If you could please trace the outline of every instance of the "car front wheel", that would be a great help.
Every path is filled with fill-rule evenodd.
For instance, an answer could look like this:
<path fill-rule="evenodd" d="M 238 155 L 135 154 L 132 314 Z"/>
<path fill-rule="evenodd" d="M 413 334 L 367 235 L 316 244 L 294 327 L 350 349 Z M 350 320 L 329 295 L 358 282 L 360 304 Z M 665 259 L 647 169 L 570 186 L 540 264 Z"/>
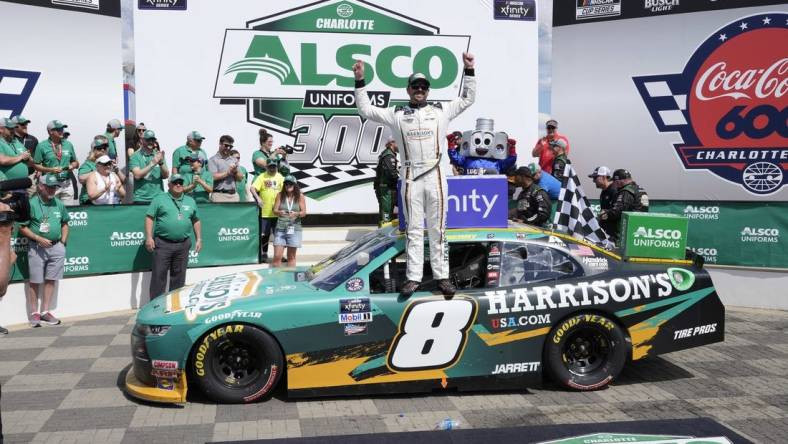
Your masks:
<path fill-rule="evenodd" d="M 221 403 L 250 403 L 264 398 L 270 394 L 276 386 L 284 370 L 282 353 L 275 339 L 266 332 L 247 324 L 231 324 L 217 327 L 207 333 L 196 346 L 191 361 L 192 373 L 198 386 L 208 398 Z"/>
<path fill-rule="evenodd" d="M 573 316 L 564 320 L 552 329 L 545 344 L 545 362 L 549 375 L 558 383 L 567 388 L 579 390 L 596 390 L 604 387 L 620 374 L 626 362 L 628 348 L 626 336 L 622 328 L 616 323 L 602 315 L 588 313 Z"/>

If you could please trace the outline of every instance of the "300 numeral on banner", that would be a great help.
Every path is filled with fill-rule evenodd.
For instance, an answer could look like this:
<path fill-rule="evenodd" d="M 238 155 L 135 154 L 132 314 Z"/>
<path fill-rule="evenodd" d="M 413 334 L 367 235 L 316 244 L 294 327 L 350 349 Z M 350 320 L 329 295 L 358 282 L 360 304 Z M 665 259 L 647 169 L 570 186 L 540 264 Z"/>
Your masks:
<path fill-rule="evenodd" d="M 456 299 L 452 300 L 438 300 L 416 301 L 407 308 L 400 322 L 399 332 L 394 340 L 388 356 L 388 366 L 394 371 L 410 371 L 446 368 L 455 364 L 461 355 L 467 342 L 468 332 L 476 317 L 477 309 L 475 301 L 466 299 Z"/>

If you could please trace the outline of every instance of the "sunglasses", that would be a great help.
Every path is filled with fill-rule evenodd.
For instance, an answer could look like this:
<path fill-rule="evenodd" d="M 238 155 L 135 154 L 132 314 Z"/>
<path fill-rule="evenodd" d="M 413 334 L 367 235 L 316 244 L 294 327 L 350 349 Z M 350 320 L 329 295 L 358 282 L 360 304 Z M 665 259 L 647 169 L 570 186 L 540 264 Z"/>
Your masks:
<path fill-rule="evenodd" d="M 53 131 L 60 133 L 63 133 L 64 132 L 64 128 L 54 128 Z"/>
<path fill-rule="evenodd" d="M 179 186 L 177 185 L 183 186 L 184 184 L 184 182 L 182 181 L 175 181 L 170 183 L 174 186 Z"/>
<path fill-rule="evenodd" d="M 225 144 L 227 143 L 221 145 L 226 148 L 231 149 L 233 148 L 233 145 L 231 144 Z"/>
<path fill-rule="evenodd" d="M 416 85 L 412 85 L 411 88 L 412 90 L 417 91 L 429 91 L 430 88 L 427 86 L 422 84 L 418 84 Z"/>

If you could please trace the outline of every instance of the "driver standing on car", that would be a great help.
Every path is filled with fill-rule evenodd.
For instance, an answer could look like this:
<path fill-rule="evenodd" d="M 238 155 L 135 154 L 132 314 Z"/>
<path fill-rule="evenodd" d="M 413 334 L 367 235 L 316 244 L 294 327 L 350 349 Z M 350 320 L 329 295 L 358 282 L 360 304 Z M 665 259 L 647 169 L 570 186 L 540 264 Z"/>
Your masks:
<path fill-rule="evenodd" d="M 449 280 L 448 244 L 445 234 L 447 193 L 446 170 L 441 165 L 442 154 L 447 150 L 445 135 L 448 131 L 449 122 L 475 102 L 474 56 L 463 52 L 464 75 L 464 88 L 460 97 L 446 104 L 426 102 L 431 83 L 423 73 L 413 73 L 408 79 L 407 93 L 410 99 L 408 105 L 385 108 L 380 108 L 372 105 L 365 88 L 365 64 L 359 60 L 352 66 L 356 82 L 355 99 L 361 117 L 388 125 L 401 149 L 401 177 L 403 181 L 403 209 L 407 223 L 407 281 L 401 289 L 401 296 L 408 297 L 418 289 L 423 275 L 424 247 L 423 234 L 425 217 L 429 239 L 430 261 L 434 278 L 444 296 L 452 297 L 456 290 Z"/>

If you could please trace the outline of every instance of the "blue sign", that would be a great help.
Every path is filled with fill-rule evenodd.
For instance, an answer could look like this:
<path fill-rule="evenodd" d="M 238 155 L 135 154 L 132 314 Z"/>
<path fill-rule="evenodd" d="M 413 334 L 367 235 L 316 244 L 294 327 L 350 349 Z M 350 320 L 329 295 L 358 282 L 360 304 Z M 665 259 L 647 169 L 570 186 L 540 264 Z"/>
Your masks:
<path fill-rule="evenodd" d="M 508 188 L 506 177 L 502 175 L 475 175 L 473 176 L 451 176 L 447 178 L 448 187 L 447 212 L 447 228 L 504 228 L 508 226 Z M 399 226 L 403 231 L 406 226 L 404 212 L 400 211 Z M 398 193 L 399 199 L 399 209 L 403 208 L 401 199 L 402 193 Z"/>
<path fill-rule="evenodd" d="M 187 10 L 187 0 L 138 0 L 138 9 L 145 10 Z"/>
<path fill-rule="evenodd" d="M 536 7 L 535 0 L 494 0 L 494 20 L 513 20 L 536 21 Z"/>
<path fill-rule="evenodd" d="M 0 110 L 6 110 L 10 111 L 9 116 L 14 116 L 21 115 L 26 105 L 41 74 L 40 72 L 34 72 L 0 69 L 0 84 L 2 84 L 2 88 L 0 88 Z"/>

